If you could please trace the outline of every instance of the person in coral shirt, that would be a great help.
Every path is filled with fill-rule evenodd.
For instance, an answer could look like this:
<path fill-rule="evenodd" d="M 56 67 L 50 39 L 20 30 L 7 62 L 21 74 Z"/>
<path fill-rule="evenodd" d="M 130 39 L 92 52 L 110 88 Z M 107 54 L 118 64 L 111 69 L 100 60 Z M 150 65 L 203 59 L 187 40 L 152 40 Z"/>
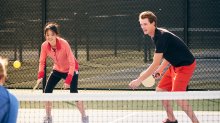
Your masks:
<path fill-rule="evenodd" d="M 59 24 L 52 22 L 48 22 L 50 23 L 47 23 L 44 29 L 44 34 L 46 39 L 47 40 L 42 43 L 40 57 L 39 61 L 38 82 L 42 82 L 44 75 L 44 69 L 46 61 L 46 58 L 49 57 L 53 60 L 54 66 L 53 64 L 53 69 L 49 77 L 45 87 L 43 91 L 45 92 L 43 93 L 52 93 L 54 88 L 61 79 L 65 79 L 64 88 L 65 89 L 70 88 L 70 93 L 78 93 L 78 88 L 77 90 L 78 82 L 78 72 L 79 66 L 77 61 L 73 54 L 73 53 L 68 42 L 64 39 L 59 36 L 58 25 Z M 46 116 L 44 118 L 44 123 L 50 123 L 52 122 L 52 118 L 51 111 L 52 103 L 50 102 L 46 102 L 45 105 L 46 112 Z M 86 116 L 84 106 L 82 101 L 77 101 L 76 103 L 82 117 L 82 123 L 88 123 L 88 116 Z"/>

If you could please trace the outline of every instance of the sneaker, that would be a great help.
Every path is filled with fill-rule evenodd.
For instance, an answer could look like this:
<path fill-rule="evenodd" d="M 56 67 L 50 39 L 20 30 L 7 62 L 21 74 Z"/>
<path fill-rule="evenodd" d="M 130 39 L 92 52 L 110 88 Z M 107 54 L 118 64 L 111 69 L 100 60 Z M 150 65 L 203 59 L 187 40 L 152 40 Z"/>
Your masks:
<path fill-rule="evenodd" d="M 177 120 L 173 121 L 168 120 L 170 119 L 166 119 L 162 122 L 165 123 L 178 123 L 178 121 Z"/>
<path fill-rule="evenodd" d="M 52 116 L 45 116 L 43 119 L 43 123 L 52 123 Z"/>
<path fill-rule="evenodd" d="M 89 117 L 88 116 L 84 116 L 83 118 L 82 116 L 82 123 L 89 123 Z"/>

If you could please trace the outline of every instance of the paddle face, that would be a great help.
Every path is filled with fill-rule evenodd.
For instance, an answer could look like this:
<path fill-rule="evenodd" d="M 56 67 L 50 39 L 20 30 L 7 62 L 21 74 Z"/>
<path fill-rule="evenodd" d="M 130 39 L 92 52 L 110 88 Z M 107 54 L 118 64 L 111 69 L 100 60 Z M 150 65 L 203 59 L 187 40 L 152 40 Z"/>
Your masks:
<path fill-rule="evenodd" d="M 155 80 L 152 75 L 142 81 L 142 84 L 146 87 L 151 87 L 155 84 Z M 142 76 L 144 72 L 142 72 L 141 74 Z"/>

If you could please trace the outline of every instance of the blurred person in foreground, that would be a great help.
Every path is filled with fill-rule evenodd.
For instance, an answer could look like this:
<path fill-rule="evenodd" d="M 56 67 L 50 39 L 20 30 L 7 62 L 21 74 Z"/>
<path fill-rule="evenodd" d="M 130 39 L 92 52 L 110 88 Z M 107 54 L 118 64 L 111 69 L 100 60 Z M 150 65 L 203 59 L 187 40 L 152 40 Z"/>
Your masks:
<path fill-rule="evenodd" d="M 3 85 L 4 84 L 7 77 L 7 68 L 8 60 L 1 57 L 0 58 L 0 123 L 16 123 L 17 119 L 19 104 L 19 103 L 16 97 L 9 92 Z"/>
<path fill-rule="evenodd" d="M 161 78 L 156 88 L 156 92 L 169 92 L 186 91 L 187 87 L 196 67 L 196 61 L 193 55 L 185 44 L 182 39 L 177 36 L 169 31 L 165 29 L 157 27 L 157 18 L 153 12 L 149 11 L 145 11 L 139 14 L 139 19 L 140 25 L 145 35 L 150 36 L 155 45 L 155 50 L 152 63 L 145 71 L 143 75 L 141 75 L 136 79 L 130 82 L 129 85 L 133 90 L 138 87 L 144 79 L 152 75 L 156 79 Z M 197 118 L 191 107 L 186 100 L 177 100 L 176 102 L 189 117 L 193 123 L 199 123 Z M 169 100 L 163 100 L 162 103 L 165 109 L 167 114 L 167 118 L 162 123 L 178 123 L 177 119 L 175 118 L 171 104 Z M 163 72 L 168 65 L 170 65 L 165 73 L 161 76 Z"/>
<path fill-rule="evenodd" d="M 53 64 L 53 69 L 48 79 L 44 89 L 44 93 L 52 93 L 54 88 L 61 79 L 65 79 L 64 85 L 64 89 L 66 89 L 70 88 L 70 93 L 78 93 L 78 72 L 79 66 L 77 61 L 73 54 L 73 53 L 69 44 L 67 41 L 59 36 L 58 24 L 53 22 L 48 22 L 50 23 L 47 23 L 44 29 L 45 40 L 42 45 L 41 48 L 40 58 L 39 62 L 38 81 L 42 82 L 44 75 L 44 69 L 47 57 L 49 57 L 53 60 L 54 66 Z M 89 121 L 88 117 L 85 112 L 84 106 L 82 101 L 76 101 L 77 108 L 78 108 L 81 114 L 81 119 L 82 123 L 88 123 Z M 46 115 L 44 118 L 44 123 L 52 123 L 52 114 L 51 116 L 52 102 L 49 102 L 49 101 L 45 103 Z"/>

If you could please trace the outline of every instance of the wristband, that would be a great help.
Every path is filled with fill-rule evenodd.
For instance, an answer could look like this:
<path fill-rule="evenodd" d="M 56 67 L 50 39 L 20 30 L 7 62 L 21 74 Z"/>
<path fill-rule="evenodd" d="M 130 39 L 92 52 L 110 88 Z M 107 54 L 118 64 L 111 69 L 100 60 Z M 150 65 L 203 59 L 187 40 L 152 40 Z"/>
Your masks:
<path fill-rule="evenodd" d="M 71 82 L 73 77 L 71 74 L 68 74 L 65 81 L 66 84 L 70 85 Z"/>

